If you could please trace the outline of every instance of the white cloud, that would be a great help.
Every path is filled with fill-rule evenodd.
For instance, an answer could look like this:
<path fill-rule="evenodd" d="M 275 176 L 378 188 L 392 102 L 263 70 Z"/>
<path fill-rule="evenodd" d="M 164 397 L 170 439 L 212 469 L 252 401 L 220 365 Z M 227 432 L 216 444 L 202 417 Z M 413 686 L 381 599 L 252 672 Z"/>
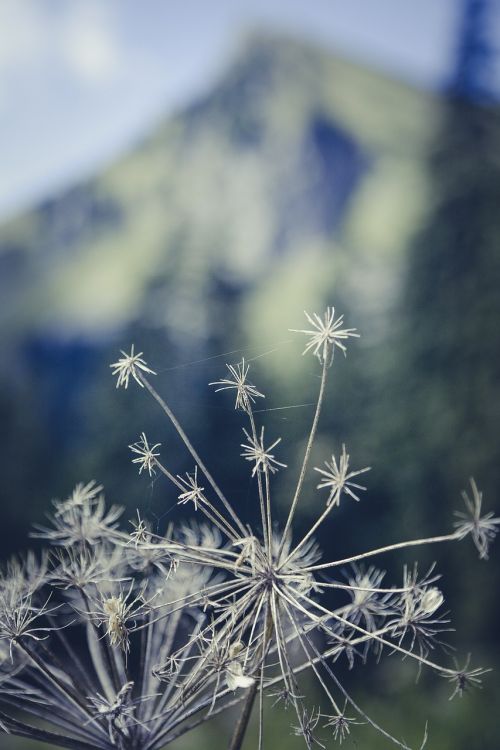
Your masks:
<path fill-rule="evenodd" d="M 120 38 L 116 14 L 119 7 L 114 3 L 105 3 L 94 0 L 73 0 L 65 4 L 57 4 L 42 0 L 0 0 L 0 90 L 3 83 L 18 80 L 25 75 L 36 75 L 45 69 L 64 74 L 86 85 L 105 84 L 114 81 L 119 74 L 124 51 Z"/>
<path fill-rule="evenodd" d="M 120 62 L 122 51 L 116 29 L 116 20 L 109 5 L 87 1 L 74 4 L 61 25 L 60 33 L 63 41 L 62 48 L 62 57 L 72 72 L 89 84 L 106 84 L 116 79 L 120 72 Z"/>
<path fill-rule="evenodd" d="M 16 67 L 34 63 L 44 49 L 46 18 L 41 5 L 37 5 L 30 0 L 3 0 L 0 4 L 0 76 L 14 71 Z"/>

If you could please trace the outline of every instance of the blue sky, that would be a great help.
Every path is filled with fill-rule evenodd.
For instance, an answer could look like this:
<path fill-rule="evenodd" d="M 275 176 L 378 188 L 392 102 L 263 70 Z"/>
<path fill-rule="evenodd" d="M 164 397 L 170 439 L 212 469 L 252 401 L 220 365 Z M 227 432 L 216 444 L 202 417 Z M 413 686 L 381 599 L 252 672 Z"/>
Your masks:
<path fill-rule="evenodd" d="M 284 0 L 0 0 L 0 218 L 5 217 L 94 172 L 126 149 L 164 115 L 177 109 L 209 86 L 233 54 L 245 29 L 258 26 L 309 38 L 331 50 L 382 69 L 418 85 L 436 87 L 442 84 L 449 72 L 461 0 Z"/>

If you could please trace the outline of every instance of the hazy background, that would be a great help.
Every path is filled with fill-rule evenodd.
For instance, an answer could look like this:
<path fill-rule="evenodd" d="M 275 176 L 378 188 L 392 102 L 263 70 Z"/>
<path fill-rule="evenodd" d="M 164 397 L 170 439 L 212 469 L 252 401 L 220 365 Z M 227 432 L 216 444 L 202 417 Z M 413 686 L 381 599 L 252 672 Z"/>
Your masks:
<path fill-rule="evenodd" d="M 110 501 L 124 503 L 131 518 L 137 506 L 161 527 L 176 514 L 175 496 L 163 482 L 136 476 L 127 447 L 143 430 L 167 452 L 175 474 L 193 468 L 160 415 L 139 389 L 116 391 L 108 366 L 133 341 L 158 373 L 157 381 L 221 483 L 246 518 L 255 518 L 255 499 L 239 454 L 240 421 L 223 395 L 212 393 L 206 384 L 223 376 L 225 362 L 254 359 L 253 381 L 267 394 L 269 432 L 283 436 L 282 456 L 290 468 L 276 483 L 276 498 L 285 509 L 317 387 L 317 368 L 287 330 L 302 327 L 304 309 L 319 312 L 332 303 L 363 336 L 350 345 L 347 361 L 337 358 L 314 459 L 317 465 L 345 442 L 356 466 L 372 465 L 362 504 L 346 503 L 319 539 L 328 557 L 347 554 L 396 539 L 448 531 L 469 475 L 475 475 L 490 508 L 499 507 L 500 341 L 500 3 L 495 0 L 365 0 L 169 2 L 158 0 L 0 0 L 0 394 L 1 558 L 28 546 L 29 525 L 43 517 L 53 497 L 65 497 L 77 481 L 102 481 Z M 431 750 L 495 750 L 500 742 L 493 706 L 500 698 L 495 673 L 486 678 L 483 690 L 450 703 L 448 685 L 423 676 L 416 688 L 412 668 L 389 660 L 345 676 L 368 712 L 410 743 L 418 744 L 428 716 Z M 489 563 L 479 562 L 471 543 L 421 553 L 422 568 L 437 558 L 457 632 L 448 638 L 462 654 L 473 653 L 474 665 L 498 665 L 500 553 L 494 545 Z M 178 747 L 225 743 L 230 730 L 227 719 L 199 737 L 188 735 Z M 274 747 L 295 748 L 286 717 L 275 725 Z M 322 505 L 311 484 L 300 520 L 303 525 Z M 378 737 L 358 729 L 359 747 L 386 748 Z M 396 575 L 413 554 L 386 561 Z M 27 748 L 31 745 L 8 738 L 1 748 Z"/>

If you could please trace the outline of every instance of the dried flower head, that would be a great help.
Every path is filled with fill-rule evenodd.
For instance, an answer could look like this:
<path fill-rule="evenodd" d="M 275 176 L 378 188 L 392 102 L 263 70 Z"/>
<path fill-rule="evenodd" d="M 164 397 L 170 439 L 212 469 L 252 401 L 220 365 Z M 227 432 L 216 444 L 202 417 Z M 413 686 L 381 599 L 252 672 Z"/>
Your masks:
<path fill-rule="evenodd" d="M 86 484 L 78 483 L 67 499 L 61 502 L 57 500 L 53 502 L 56 509 L 55 514 L 56 517 L 65 515 L 78 508 L 90 507 L 96 501 L 103 489 L 102 485 L 99 485 L 93 480 Z"/>
<path fill-rule="evenodd" d="M 149 444 L 144 432 L 140 435 L 140 440 L 128 446 L 134 454 L 137 454 L 137 458 L 132 459 L 132 463 L 139 464 L 139 474 L 141 474 L 143 470 L 147 470 L 150 476 L 156 473 L 156 459 L 159 457 L 160 453 L 154 451 L 162 445 L 159 442 L 151 446 Z"/>
<path fill-rule="evenodd" d="M 454 685 L 454 689 L 449 699 L 452 700 L 456 695 L 463 696 L 464 692 L 474 687 L 478 688 L 482 688 L 482 676 L 492 670 L 480 668 L 469 669 L 471 656 L 469 653 L 463 667 L 459 667 L 457 660 L 455 660 L 455 669 L 443 672 L 443 675 Z"/>
<path fill-rule="evenodd" d="M 135 462 L 151 474 L 156 468 L 176 488 L 180 505 L 191 503 L 207 522 L 168 526 L 162 535 L 138 515 L 131 534 L 119 530 L 120 507 L 106 508 L 100 485 L 82 483 L 65 501 L 56 501 L 50 524 L 35 533 L 57 549 L 39 561 L 34 556 L 10 564 L 0 576 L 0 729 L 75 750 L 138 750 L 159 750 L 191 727 L 241 699 L 245 703 L 230 746 L 240 749 L 255 698 L 259 700 L 259 750 L 263 742 L 265 719 L 264 694 L 271 689 L 296 715 L 294 730 L 308 748 L 324 747 L 320 732 L 329 728 L 341 743 L 356 723 L 367 722 L 395 745 L 408 750 L 407 745 L 374 722 L 345 688 L 337 662 L 345 656 L 350 669 L 387 651 L 446 677 L 454 684 L 454 696 L 479 683 L 486 669 L 449 668 L 430 658 L 448 621 L 442 611 L 444 598 L 432 569 L 420 578 L 416 565 L 404 568 L 402 585 L 386 585 L 384 571 L 365 563 L 375 557 L 421 545 L 460 540 L 470 532 L 483 558 L 500 522 L 491 513 L 481 516 L 481 494 L 472 481 L 472 499 L 464 492 L 467 514 L 460 514 L 454 533 L 385 545 L 324 562 L 314 536 L 339 505 L 342 491 L 356 500 L 365 488 L 352 480 L 369 469 L 350 470 L 345 445 L 339 458 L 325 463 L 318 489 L 328 489 L 328 499 L 305 533 L 299 534 L 293 525 L 304 488 L 335 347 L 345 352 L 344 340 L 357 334 L 328 308 L 323 318 L 307 316 L 312 326 L 305 352 L 312 351 L 322 363 L 318 400 L 288 510 L 283 520 L 273 502 L 277 468 L 285 469 L 272 452 L 280 441 L 264 446 L 264 426 L 256 423 L 252 405 L 261 394 L 248 380 L 249 365 L 227 366 L 232 377 L 218 381 L 219 390 L 234 389 L 245 423 L 243 457 L 249 461 L 260 523 L 253 527 L 238 514 L 186 434 L 171 408 L 148 381 L 148 365 L 133 350 L 112 366 L 119 385 L 127 386 L 131 376 L 153 397 L 170 420 L 194 462 L 194 471 L 184 477 L 163 465 L 155 445 L 150 447 L 144 434 L 132 447 Z M 310 707 L 300 683 L 306 670 L 316 679 L 326 709 Z"/>
<path fill-rule="evenodd" d="M 136 707 L 154 696 L 141 696 L 137 698 L 131 698 L 135 682 L 129 681 L 122 686 L 116 694 L 109 698 L 99 694 L 88 697 L 89 704 L 94 714 L 94 718 L 88 720 L 88 721 L 107 720 L 109 739 L 112 744 L 118 746 L 123 745 L 122 739 L 130 736 L 133 732 L 133 726 L 138 725 L 148 733 L 148 727 L 135 716 Z"/>
<path fill-rule="evenodd" d="M 126 389 L 128 388 L 129 380 L 131 376 L 142 388 L 143 386 L 140 375 L 140 371 L 150 374 L 156 374 L 153 370 L 148 367 L 144 359 L 142 359 L 142 352 L 134 354 L 134 345 L 132 344 L 130 353 L 128 354 L 121 349 L 122 358 L 109 366 L 113 369 L 112 374 L 117 376 L 116 388 L 122 386 Z"/>
<path fill-rule="evenodd" d="M 260 436 L 251 436 L 244 428 L 244 432 L 249 444 L 241 444 L 243 451 L 241 455 L 247 460 L 253 463 L 252 476 L 255 476 L 257 471 L 275 473 L 281 468 L 286 468 L 286 464 L 279 462 L 271 451 L 281 442 L 281 438 L 279 438 L 266 448 L 264 445 L 264 428 L 262 426 Z"/>
<path fill-rule="evenodd" d="M 330 491 L 326 504 L 339 505 L 340 501 L 341 493 L 344 492 L 357 501 L 360 499 L 354 490 L 366 491 L 366 487 L 351 481 L 353 477 L 369 471 L 370 467 L 355 471 L 348 471 L 349 467 L 349 454 L 346 453 L 345 444 L 342 444 L 342 452 L 338 462 L 332 453 L 331 462 L 324 461 L 326 469 L 316 468 L 314 469 L 323 476 L 320 482 L 317 486 L 318 489 L 326 488 Z"/>
<path fill-rule="evenodd" d="M 245 363 L 244 357 L 239 364 L 233 365 L 230 364 L 226 365 L 231 377 L 212 382 L 208 385 L 216 386 L 216 392 L 226 390 L 235 390 L 236 394 L 235 409 L 240 409 L 244 411 L 248 411 L 250 407 L 255 401 L 256 398 L 264 398 L 264 396 L 254 385 L 247 381 L 249 365 Z"/>
<path fill-rule="evenodd" d="M 52 553 L 12 560 L 0 574 L 0 730 L 72 750 L 137 750 L 140 746 L 158 750 L 189 729 L 191 723 L 205 720 L 209 709 L 215 714 L 236 698 L 233 690 L 247 685 L 239 652 L 233 652 L 227 680 L 220 681 L 220 676 L 193 644 L 192 623 L 198 633 L 211 621 L 200 600 L 200 590 L 217 600 L 222 581 L 211 566 L 179 561 L 175 552 L 192 548 L 214 550 L 220 541 L 212 530 L 193 525 L 168 530 L 160 545 L 148 524 L 139 515 L 132 536 L 118 529 L 117 520 L 123 509 L 106 510 L 100 486 L 93 483 L 78 485 L 65 502 L 56 501 L 52 527 L 37 534 L 55 545 Z M 155 678 L 155 666 L 170 659 L 180 667 L 167 684 Z"/>
<path fill-rule="evenodd" d="M 326 747 L 315 735 L 315 731 L 321 716 L 320 712 L 313 708 L 309 712 L 306 708 L 298 715 L 299 721 L 298 725 L 292 727 L 294 735 L 299 736 L 303 738 L 308 749 L 310 750 L 315 746 L 325 749 Z"/>
<path fill-rule="evenodd" d="M 119 596 L 110 596 L 102 600 L 102 611 L 104 620 L 106 627 L 106 634 L 109 638 L 112 646 L 117 646 L 127 653 L 130 649 L 129 632 L 127 625 L 127 620 L 133 613 L 134 607 L 137 603 L 142 604 L 142 596 L 141 594 L 131 602 L 127 604 L 126 600 L 121 593 Z"/>
<path fill-rule="evenodd" d="M 343 324 L 343 315 L 339 316 L 335 321 L 335 310 L 333 306 L 327 308 L 322 318 L 316 313 L 310 314 L 304 311 L 305 316 L 312 327 L 311 329 L 290 329 L 290 331 L 305 334 L 310 337 L 303 352 L 305 354 L 312 350 L 313 354 L 318 357 L 321 364 L 326 363 L 330 365 L 332 363 L 336 346 L 346 355 L 346 348 L 343 341 L 351 337 L 360 337 L 355 328 L 342 328 Z"/>
<path fill-rule="evenodd" d="M 346 716 L 347 702 L 346 700 L 342 711 L 336 714 L 330 716 L 326 715 L 324 716 L 327 720 L 323 727 L 332 729 L 334 739 L 339 741 L 341 745 L 343 741 L 349 735 L 351 726 L 362 723 L 353 718 Z"/>
<path fill-rule="evenodd" d="M 472 494 L 472 500 L 464 489 L 462 496 L 466 508 L 466 512 L 455 511 L 455 515 L 459 520 L 454 525 L 460 538 L 463 538 L 470 534 L 479 553 L 480 559 L 488 559 L 488 553 L 489 547 L 498 532 L 498 528 L 500 525 L 500 517 L 495 517 L 493 512 L 489 512 L 482 516 L 481 514 L 482 504 L 482 493 L 478 489 L 475 480 L 471 477 L 470 482 Z"/>
<path fill-rule="evenodd" d="M 51 518 L 52 527 L 35 525 L 36 531 L 31 535 L 36 538 L 44 538 L 55 544 L 68 545 L 92 545 L 111 534 L 117 528 L 119 519 L 123 511 L 121 507 L 114 505 L 107 511 L 104 497 L 101 492 L 102 487 L 92 482 L 85 485 L 79 485 L 65 501 L 54 501 L 55 513 Z"/>
<path fill-rule="evenodd" d="M 198 468 L 196 465 L 193 474 L 186 473 L 186 477 L 185 479 L 178 475 L 177 478 L 184 491 L 179 494 L 178 499 L 178 504 L 185 504 L 192 501 L 195 511 L 198 511 L 198 504 L 205 501 L 204 494 L 204 488 L 198 484 Z"/>
<path fill-rule="evenodd" d="M 179 503 L 191 502 L 215 529 L 216 539 L 185 533 L 183 538 L 153 537 L 146 542 L 137 541 L 137 551 L 160 551 L 177 558 L 180 572 L 185 566 L 218 571 L 211 584 L 204 583 L 181 603 L 201 609 L 189 640 L 190 656 L 181 649 L 160 656 L 154 672 L 167 685 L 176 680 L 179 688 L 171 697 L 183 702 L 199 682 L 211 679 L 211 711 L 215 710 L 221 689 L 236 690 L 236 698 L 243 693 L 246 705 L 230 746 L 240 748 L 255 695 L 259 695 L 259 749 L 264 731 L 264 691 L 277 689 L 273 694 L 292 707 L 297 719 L 294 732 L 303 738 L 307 747 L 324 746 L 316 736 L 321 715 L 327 720 L 323 728 L 332 728 L 334 739 L 343 742 L 354 724 L 368 722 L 396 745 L 407 750 L 407 745 L 374 723 L 342 685 L 335 664 L 345 654 L 349 667 L 364 663 L 372 652 L 379 659 L 384 650 L 415 662 L 417 671 L 425 667 L 462 684 L 477 681 L 483 671 L 452 670 L 429 658 L 448 622 L 441 611 L 444 599 L 433 571 L 419 578 L 417 567 L 404 568 L 402 585 L 384 586 L 385 572 L 373 566 L 364 569 L 363 561 L 394 551 L 427 544 L 458 540 L 470 531 L 482 548 L 496 530 L 497 520 L 490 515 L 480 518 L 480 497 L 468 502 L 476 524 L 466 530 L 463 523 L 451 534 L 390 544 L 323 563 L 313 536 L 339 505 L 342 492 L 359 501 L 359 493 L 366 489 L 355 480 L 369 468 L 353 470 L 344 444 L 340 456 L 325 463 L 317 489 L 328 489 L 327 504 L 302 536 L 294 532 L 294 519 L 301 497 L 324 398 L 328 372 L 337 348 L 346 353 L 345 340 L 357 334 L 354 329 L 343 328 L 343 316 L 335 318 L 333 307 L 328 307 L 323 317 L 306 315 L 312 329 L 301 331 L 309 337 L 304 353 L 312 351 L 322 364 L 318 401 L 288 512 L 281 527 L 272 500 L 276 470 L 287 468 L 273 454 L 280 440 L 264 445 L 264 426 L 257 424 L 253 404 L 261 394 L 248 380 L 249 364 L 228 365 L 230 376 L 214 383 L 218 390 L 235 390 L 237 407 L 243 411 L 246 422 L 242 456 L 251 464 L 260 524 L 254 529 L 241 518 L 187 436 L 170 406 L 141 373 L 141 380 L 172 423 L 195 463 L 194 473 L 182 477 L 156 460 L 162 474 L 180 490 Z M 327 713 L 308 708 L 300 687 L 301 674 L 308 669 L 316 678 L 328 707 Z M 350 565 L 342 580 L 332 575 Z M 184 661 L 197 660 L 197 665 L 189 672 Z M 180 606 L 179 600 L 172 600 L 168 606 Z"/>

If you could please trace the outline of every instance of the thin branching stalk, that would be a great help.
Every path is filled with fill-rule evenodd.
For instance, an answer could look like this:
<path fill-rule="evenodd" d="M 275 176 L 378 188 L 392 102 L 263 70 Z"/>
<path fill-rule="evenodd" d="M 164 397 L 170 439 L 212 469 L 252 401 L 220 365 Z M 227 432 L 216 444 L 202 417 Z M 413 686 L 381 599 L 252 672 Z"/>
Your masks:
<path fill-rule="evenodd" d="M 278 559 L 281 554 L 291 526 L 300 496 L 312 447 L 314 442 L 323 402 L 328 370 L 328 363 L 324 359 L 323 364 L 319 392 L 314 416 L 303 459 L 297 485 L 282 536 L 278 553 Z"/>
<path fill-rule="evenodd" d="M 324 560 L 313 538 L 318 529 L 344 502 L 359 501 L 367 488 L 358 481 L 370 467 L 352 469 L 345 444 L 314 470 L 320 475 L 317 490 L 328 493 L 325 507 L 302 536 L 294 527 L 325 397 L 327 376 L 336 352 L 346 353 L 347 340 L 358 336 L 330 306 L 322 316 L 305 314 L 311 328 L 297 332 L 308 336 L 303 355 L 314 355 L 322 366 L 318 398 L 290 507 L 281 531 L 279 513 L 273 504 L 274 474 L 287 468 L 275 453 L 282 438 L 267 440 L 252 403 L 265 396 L 248 379 L 249 363 L 227 364 L 227 376 L 212 384 L 219 391 L 230 391 L 247 424 L 241 456 L 256 480 L 256 506 L 261 524 L 255 529 L 244 521 L 214 479 L 166 401 L 158 393 L 147 376 L 156 374 L 133 348 L 112 366 L 119 387 L 135 382 L 159 404 L 195 462 L 194 472 L 183 476 L 160 461 L 160 443 L 150 443 L 144 432 L 130 448 L 140 473 L 161 473 L 178 491 L 178 505 L 200 511 L 202 522 L 170 523 L 162 534 L 138 514 L 130 534 L 120 529 L 121 507 L 106 507 L 101 487 L 94 482 L 78 485 L 66 500 L 56 501 L 48 525 L 37 526 L 34 535 L 50 543 L 52 554 L 11 561 L 0 574 L 0 730 L 74 750 L 156 750 L 239 701 L 243 705 L 228 750 L 241 750 L 254 707 L 258 715 L 258 750 L 264 750 L 266 692 L 293 709 L 296 723 L 292 728 L 308 748 L 325 746 L 322 735 L 327 731 L 341 743 L 358 723 L 367 723 L 402 750 L 411 749 L 372 719 L 343 687 L 337 674 L 336 661 L 346 658 L 349 668 L 362 667 L 372 653 L 376 661 L 387 651 L 443 677 L 452 684 L 452 697 L 480 684 L 488 669 L 470 666 L 470 656 L 461 664 L 441 664 L 438 652 L 450 625 L 434 565 L 422 576 L 416 564 L 403 566 L 402 581 L 390 586 L 372 561 L 389 553 L 470 538 L 484 560 L 500 525 L 500 518 L 482 510 L 483 496 L 474 480 L 462 496 L 466 510 L 457 513 L 453 532 L 420 539 L 398 541 L 336 560 Z M 320 705 L 312 707 L 302 688 L 304 671 L 309 670 L 321 693 Z"/>
<path fill-rule="evenodd" d="M 139 378 L 144 386 L 158 403 L 168 417 L 197 464 L 200 468 L 223 505 L 229 513 L 232 519 L 243 534 L 245 533 L 245 528 L 237 515 L 225 497 L 192 444 L 185 432 L 172 411 L 166 402 L 157 392 L 144 375 L 139 374 Z"/>

